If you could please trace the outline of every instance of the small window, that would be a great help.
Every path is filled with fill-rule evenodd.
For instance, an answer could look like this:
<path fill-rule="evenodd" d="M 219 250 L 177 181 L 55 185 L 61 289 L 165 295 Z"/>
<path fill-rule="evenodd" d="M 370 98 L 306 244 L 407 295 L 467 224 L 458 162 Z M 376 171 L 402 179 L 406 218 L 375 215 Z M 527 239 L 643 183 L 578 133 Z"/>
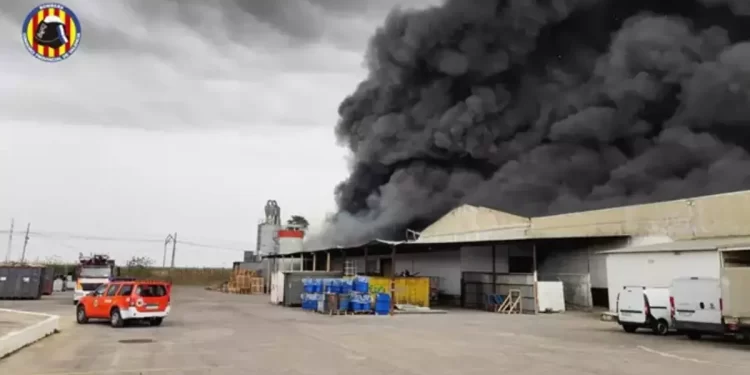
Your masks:
<path fill-rule="evenodd" d="M 94 288 L 94 289 L 92 293 L 94 295 L 103 295 L 107 287 L 107 284 L 101 284 Z M 87 291 L 86 288 L 83 288 L 84 291 Z"/>
<path fill-rule="evenodd" d="M 144 284 L 139 286 L 136 290 L 137 294 L 143 297 L 162 297 L 167 295 L 166 289 L 163 285 L 155 284 Z"/>
<path fill-rule="evenodd" d="M 106 295 L 107 296 L 115 296 L 117 291 L 118 290 L 120 285 L 116 284 L 111 284 L 107 290 Z"/>
<path fill-rule="evenodd" d="M 118 294 L 120 296 L 130 296 L 133 290 L 133 285 L 131 284 L 127 284 L 123 285 Z"/>

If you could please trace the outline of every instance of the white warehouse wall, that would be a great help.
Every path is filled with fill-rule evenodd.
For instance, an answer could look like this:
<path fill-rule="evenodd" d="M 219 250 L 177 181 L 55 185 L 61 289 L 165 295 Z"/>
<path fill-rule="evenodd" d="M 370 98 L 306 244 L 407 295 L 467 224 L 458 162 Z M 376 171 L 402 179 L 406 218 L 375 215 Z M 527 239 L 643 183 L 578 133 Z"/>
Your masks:
<path fill-rule="evenodd" d="M 537 266 L 539 275 L 575 274 L 588 274 L 590 269 L 589 258 L 589 249 L 577 249 L 575 250 L 562 250 L 558 251 L 552 250 L 547 252 L 543 260 L 539 262 Z"/>
<path fill-rule="evenodd" d="M 460 253 L 454 250 L 424 253 L 396 255 L 396 272 L 401 272 L 407 269 L 413 273 L 419 273 L 419 276 L 427 276 L 440 278 L 439 285 L 439 290 L 443 293 L 456 296 L 460 295 L 461 289 L 461 284 Z"/>
<path fill-rule="evenodd" d="M 617 294 L 625 286 L 669 287 L 673 279 L 681 277 L 720 277 L 719 257 L 717 251 L 686 251 L 682 252 L 662 252 L 606 254 L 606 263 L 608 278 L 608 293 L 610 310 L 615 311 Z"/>
<path fill-rule="evenodd" d="M 456 263 L 459 270 L 459 274 L 462 272 L 483 272 L 492 273 L 492 246 L 462 246 L 460 250 L 460 261 Z M 509 251 L 516 251 L 516 249 L 506 246 L 496 245 L 496 252 L 495 265 L 497 273 L 506 273 L 509 271 L 508 260 Z M 459 277 L 459 285 L 460 283 L 460 275 Z"/>

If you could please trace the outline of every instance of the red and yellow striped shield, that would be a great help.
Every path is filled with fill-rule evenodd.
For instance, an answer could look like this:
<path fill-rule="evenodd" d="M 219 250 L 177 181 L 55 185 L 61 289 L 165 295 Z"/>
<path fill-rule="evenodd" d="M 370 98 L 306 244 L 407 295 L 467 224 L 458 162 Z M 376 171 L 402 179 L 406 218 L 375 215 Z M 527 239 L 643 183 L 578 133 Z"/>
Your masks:
<path fill-rule="evenodd" d="M 22 27 L 22 39 L 28 51 L 34 56 L 43 61 L 54 62 L 66 59 L 78 49 L 81 37 L 81 25 L 76 15 L 67 7 L 58 3 L 45 3 L 33 9 L 28 15 Z"/>

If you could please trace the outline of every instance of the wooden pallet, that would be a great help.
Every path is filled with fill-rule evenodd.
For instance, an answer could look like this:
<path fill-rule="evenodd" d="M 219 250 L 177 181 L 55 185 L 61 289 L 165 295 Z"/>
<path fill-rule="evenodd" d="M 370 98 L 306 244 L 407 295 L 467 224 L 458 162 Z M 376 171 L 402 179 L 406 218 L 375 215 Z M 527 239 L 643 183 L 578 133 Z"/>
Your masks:
<path fill-rule="evenodd" d="M 260 277 L 251 276 L 247 276 L 239 275 L 241 276 L 234 277 L 227 285 L 226 289 L 228 293 L 237 294 L 264 294 L 265 289 L 264 286 L 264 279 Z"/>
<path fill-rule="evenodd" d="M 374 311 L 359 311 L 355 312 L 353 311 L 349 311 L 347 315 L 373 315 L 374 313 Z"/>
<path fill-rule="evenodd" d="M 319 313 L 325 315 L 334 316 L 338 316 L 349 315 L 350 312 L 347 310 L 331 310 L 327 312 L 322 312 L 315 310 Z"/>

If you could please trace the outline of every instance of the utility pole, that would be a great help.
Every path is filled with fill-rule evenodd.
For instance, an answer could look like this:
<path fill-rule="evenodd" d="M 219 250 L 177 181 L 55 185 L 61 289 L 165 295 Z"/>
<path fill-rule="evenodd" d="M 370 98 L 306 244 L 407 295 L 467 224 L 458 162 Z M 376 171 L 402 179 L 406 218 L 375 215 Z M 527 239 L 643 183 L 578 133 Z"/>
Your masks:
<path fill-rule="evenodd" d="M 172 234 L 170 234 L 165 238 L 163 254 L 163 259 L 162 268 L 166 268 L 166 263 L 167 247 L 171 240 L 172 241 L 173 241 L 173 237 Z"/>
<path fill-rule="evenodd" d="M 8 242 L 7 250 L 5 260 L 5 262 L 9 262 L 10 260 L 11 255 L 12 251 L 12 240 L 14 229 L 14 220 L 12 217 L 10 228 Z"/>
<path fill-rule="evenodd" d="M 30 227 L 31 223 L 30 222 L 27 224 L 27 228 L 25 236 L 23 248 L 21 258 L 21 262 L 22 264 L 25 260 L 25 257 L 27 245 L 29 240 L 29 235 Z"/>
<path fill-rule="evenodd" d="M 172 270 L 175 266 L 175 258 L 177 239 L 177 234 L 176 231 L 172 237 L 172 246 L 171 265 Z"/>

